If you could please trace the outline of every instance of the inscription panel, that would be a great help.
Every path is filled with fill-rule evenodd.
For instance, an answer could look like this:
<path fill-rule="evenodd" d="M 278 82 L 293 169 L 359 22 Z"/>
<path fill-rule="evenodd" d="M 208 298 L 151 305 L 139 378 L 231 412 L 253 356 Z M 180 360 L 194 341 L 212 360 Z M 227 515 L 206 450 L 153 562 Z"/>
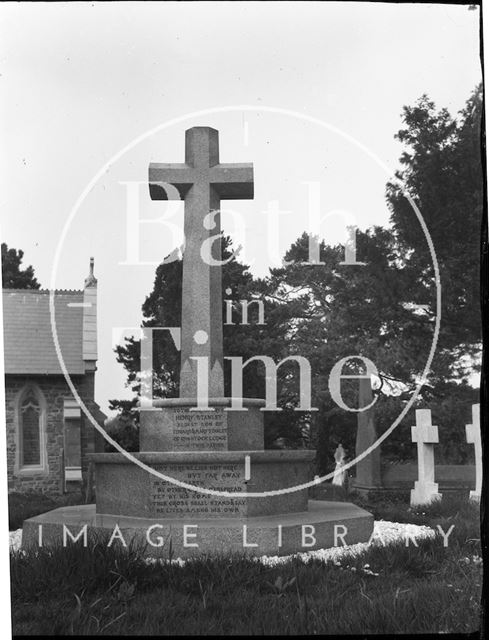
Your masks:
<path fill-rule="evenodd" d="M 187 408 L 174 408 L 172 417 L 173 447 L 174 451 L 190 451 L 213 450 L 224 451 L 228 449 L 227 426 L 227 414 L 222 408 L 217 408 L 213 411 L 191 411 Z"/>
<path fill-rule="evenodd" d="M 151 507 L 155 516 L 172 516 L 176 517 L 189 515 L 200 517 L 224 517 L 244 515 L 246 506 L 246 497 L 240 497 L 246 490 L 244 475 L 244 465 L 232 464 L 215 465 L 211 464 L 195 465 L 174 465 L 159 469 L 165 474 L 187 483 L 220 491 L 233 492 L 237 497 L 213 496 L 191 491 L 155 477 L 151 475 Z"/>

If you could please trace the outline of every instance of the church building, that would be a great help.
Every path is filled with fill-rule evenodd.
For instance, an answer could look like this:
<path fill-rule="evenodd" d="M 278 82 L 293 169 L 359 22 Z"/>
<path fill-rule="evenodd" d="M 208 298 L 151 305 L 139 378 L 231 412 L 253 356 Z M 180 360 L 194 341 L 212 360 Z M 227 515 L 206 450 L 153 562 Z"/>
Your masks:
<path fill-rule="evenodd" d="M 3 308 L 8 484 L 9 491 L 37 491 L 60 493 L 78 489 L 87 482 L 88 454 L 103 449 L 103 439 L 82 411 L 71 391 L 61 369 L 51 325 L 49 290 L 23 289 L 3 289 Z M 54 297 L 55 322 L 59 349 L 68 374 L 79 396 L 98 424 L 103 425 L 105 417 L 94 399 L 94 386 L 97 357 L 97 281 L 93 273 L 93 259 L 90 260 L 90 272 L 83 290 L 56 290 Z"/>

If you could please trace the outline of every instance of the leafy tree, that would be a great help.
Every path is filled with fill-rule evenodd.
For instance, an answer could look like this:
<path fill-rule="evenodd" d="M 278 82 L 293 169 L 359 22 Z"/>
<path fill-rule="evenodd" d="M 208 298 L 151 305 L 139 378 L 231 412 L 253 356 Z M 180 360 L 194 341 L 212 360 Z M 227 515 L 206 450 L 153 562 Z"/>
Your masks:
<path fill-rule="evenodd" d="M 387 201 L 391 211 L 391 221 L 407 272 L 416 292 L 416 303 L 426 305 L 424 315 L 433 323 L 435 315 L 435 275 L 429 248 L 421 226 L 417 222 L 407 194 L 419 209 L 432 239 L 439 267 L 442 296 L 441 327 L 436 360 L 433 367 L 433 376 L 441 380 L 446 377 L 465 378 L 472 372 L 475 360 L 480 355 L 481 331 L 480 296 L 480 262 L 481 228 L 483 212 L 483 189 L 481 155 L 482 86 L 478 86 L 456 119 L 445 109 L 438 110 L 425 94 L 414 107 L 404 107 L 403 120 L 405 127 L 395 136 L 407 147 L 400 160 L 402 168 L 396 174 L 398 180 L 387 184 Z"/>
<path fill-rule="evenodd" d="M 306 233 L 294 243 L 285 256 L 289 264 L 279 269 L 272 270 L 269 282 L 276 296 L 288 310 L 293 330 L 288 341 L 288 349 L 307 358 L 311 365 L 312 376 L 313 404 L 319 411 L 311 413 L 313 443 L 318 452 L 318 468 L 321 473 L 332 469 L 334 448 L 341 442 L 351 457 L 354 453 L 357 413 L 345 410 L 331 397 L 329 382 L 333 367 L 342 359 L 349 357 L 342 374 L 360 374 L 364 373 L 364 364 L 352 355 L 367 358 L 374 364 L 387 388 L 391 381 L 402 381 L 405 395 L 396 400 L 399 414 L 406 395 L 414 389 L 416 380 L 423 368 L 426 347 L 431 338 L 431 327 L 411 310 L 405 301 L 409 293 L 409 282 L 400 262 L 394 235 L 391 231 L 377 227 L 357 234 L 357 251 L 364 266 L 343 266 L 344 250 L 341 246 L 332 247 L 320 242 L 320 265 L 307 264 L 309 239 Z M 359 409 L 358 380 L 342 381 L 341 394 L 346 407 Z"/>
<path fill-rule="evenodd" d="M 319 471 L 329 470 L 332 465 L 332 452 L 340 440 L 353 453 L 356 425 L 355 414 L 348 414 L 333 402 L 328 387 L 328 377 L 334 363 L 349 355 L 361 355 L 375 362 L 383 384 L 377 404 L 377 424 L 381 433 L 390 426 L 413 392 L 423 371 L 433 338 L 436 311 L 435 278 L 429 247 L 406 193 L 420 210 L 431 235 L 439 264 L 442 293 L 441 329 L 436 354 L 418 401 L 429 405 L 445 436 L 442 457 L 458 462 L 463 453 L 459 446 L 470 403 L 477 401 L 477 391 L 464 383 L 477 366 L 481 339 L 479 284 L 480 231 L 483 213 L 480 132 L 482 89 L 478 86 L 457 118 L 452 118 L 446 109 L 437 112 L 433 103 L 424 95 L 414 107 L 405 107 L 403 114 L 404 127 L 396 136 L 407 147 L 401 158 L 401 169 L 387 186 L 387 199 L 391 212 L 391 228 L 376 228 L 357 233 L 357 254 L 365 266 L 342 266 L 343 248 L 320 244 L 321 265 L 307 265 L 309 237 L 305 234 L 293 245 L 284 257 L 293 264 L 273 271 L 269 284 L 285 306 L 300 308 L 300 314 L 291 313 L 294 329 L 289 340 L 289 348 L 307 357 L 312 365 L 315 403 L 320 410 L 311 416 L 314 443 L 318 450 Z M 386 455 L 411 457 L 413 451 L 408 431 L 415 418 L 412 411 L 382 447 Z M 355 406 L 355 383 L 343 384 L 346 405 Z M 402 392 L 396 397 L 385 396 L 384 391 L 393 385 Z"/>
<path fill-rule="evenodd" d="M 9 249 L 6 243 L 1 243 L 2 274 L 3 288 L 10 289 L 39 289 L 40 285 L 34 276 L 34 270 L 31 265 L 21 270 L 21 264 L 24 254 L 23 250 L 17 250 L 13 248 Z"/>

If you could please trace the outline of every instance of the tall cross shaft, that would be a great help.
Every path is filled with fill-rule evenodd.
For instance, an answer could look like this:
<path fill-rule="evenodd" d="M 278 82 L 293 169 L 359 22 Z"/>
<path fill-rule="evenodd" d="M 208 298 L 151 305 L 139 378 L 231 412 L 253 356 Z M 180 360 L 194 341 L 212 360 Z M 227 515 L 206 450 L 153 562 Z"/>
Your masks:
<path fill-rule="evenodd" d="M 249 163 L 237 164 L 224 164 L 219 162 L 219 146 L 218 131 L 208 127 L 194 127 L 186 131 L 185 142 L 185 164 L 151 163 L 149 167 L 149 187 L 152 200 L 185 200 L 184 225 L 185 245 L 183 258 L 180 398 L 196 398 L 198 393 L 198 368 L 196 358 L 206 358 L 209 369 L 208 386 L 208 397 L 224 397 L 221 269 L 221 265 L 210 264 L 208 247 L 214 260 L 219 261 L 221 257 L 220 239 L 204 244 L 210 238 L 221 233 L 220 210 L 220 199 L 253 199 L 253 165 Z M 207 215 L 212 212 L 216 212 L 211 219 Z"/>

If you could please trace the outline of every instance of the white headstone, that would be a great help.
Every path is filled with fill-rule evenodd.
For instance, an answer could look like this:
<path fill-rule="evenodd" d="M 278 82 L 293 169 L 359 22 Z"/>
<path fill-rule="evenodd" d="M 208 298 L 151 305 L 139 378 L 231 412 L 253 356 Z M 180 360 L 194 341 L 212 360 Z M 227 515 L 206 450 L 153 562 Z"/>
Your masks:
<path fill-rule="evenodd" d="M 472 405 L 472 424 L 466 425 L 466 439 L 468 444 L 474 444 L 475 462 L 476 476 L 475 489 L 470 492 L 470 499 L 480 501 L 481 497 L 482 481 L 482 451 L 481 436 L 480 413 L 480 404 Z"/>
<path fill-rule="evenodd" d="M 416 412 L 416 426 L 411 427 L 412 442 L 417 442 L 418 466 L 418 479 L 415 483 L 414 488 L 411 492 L 411 498 L 410 502 L 412 506 L 427 504 L 442 497 L 438 490 L 438 485 L 435 481 L 434 444 L 439 442 L 438 437 L 438 427 L 431 424 L 431 411 L 428 409 L 418 409 Z"/>

